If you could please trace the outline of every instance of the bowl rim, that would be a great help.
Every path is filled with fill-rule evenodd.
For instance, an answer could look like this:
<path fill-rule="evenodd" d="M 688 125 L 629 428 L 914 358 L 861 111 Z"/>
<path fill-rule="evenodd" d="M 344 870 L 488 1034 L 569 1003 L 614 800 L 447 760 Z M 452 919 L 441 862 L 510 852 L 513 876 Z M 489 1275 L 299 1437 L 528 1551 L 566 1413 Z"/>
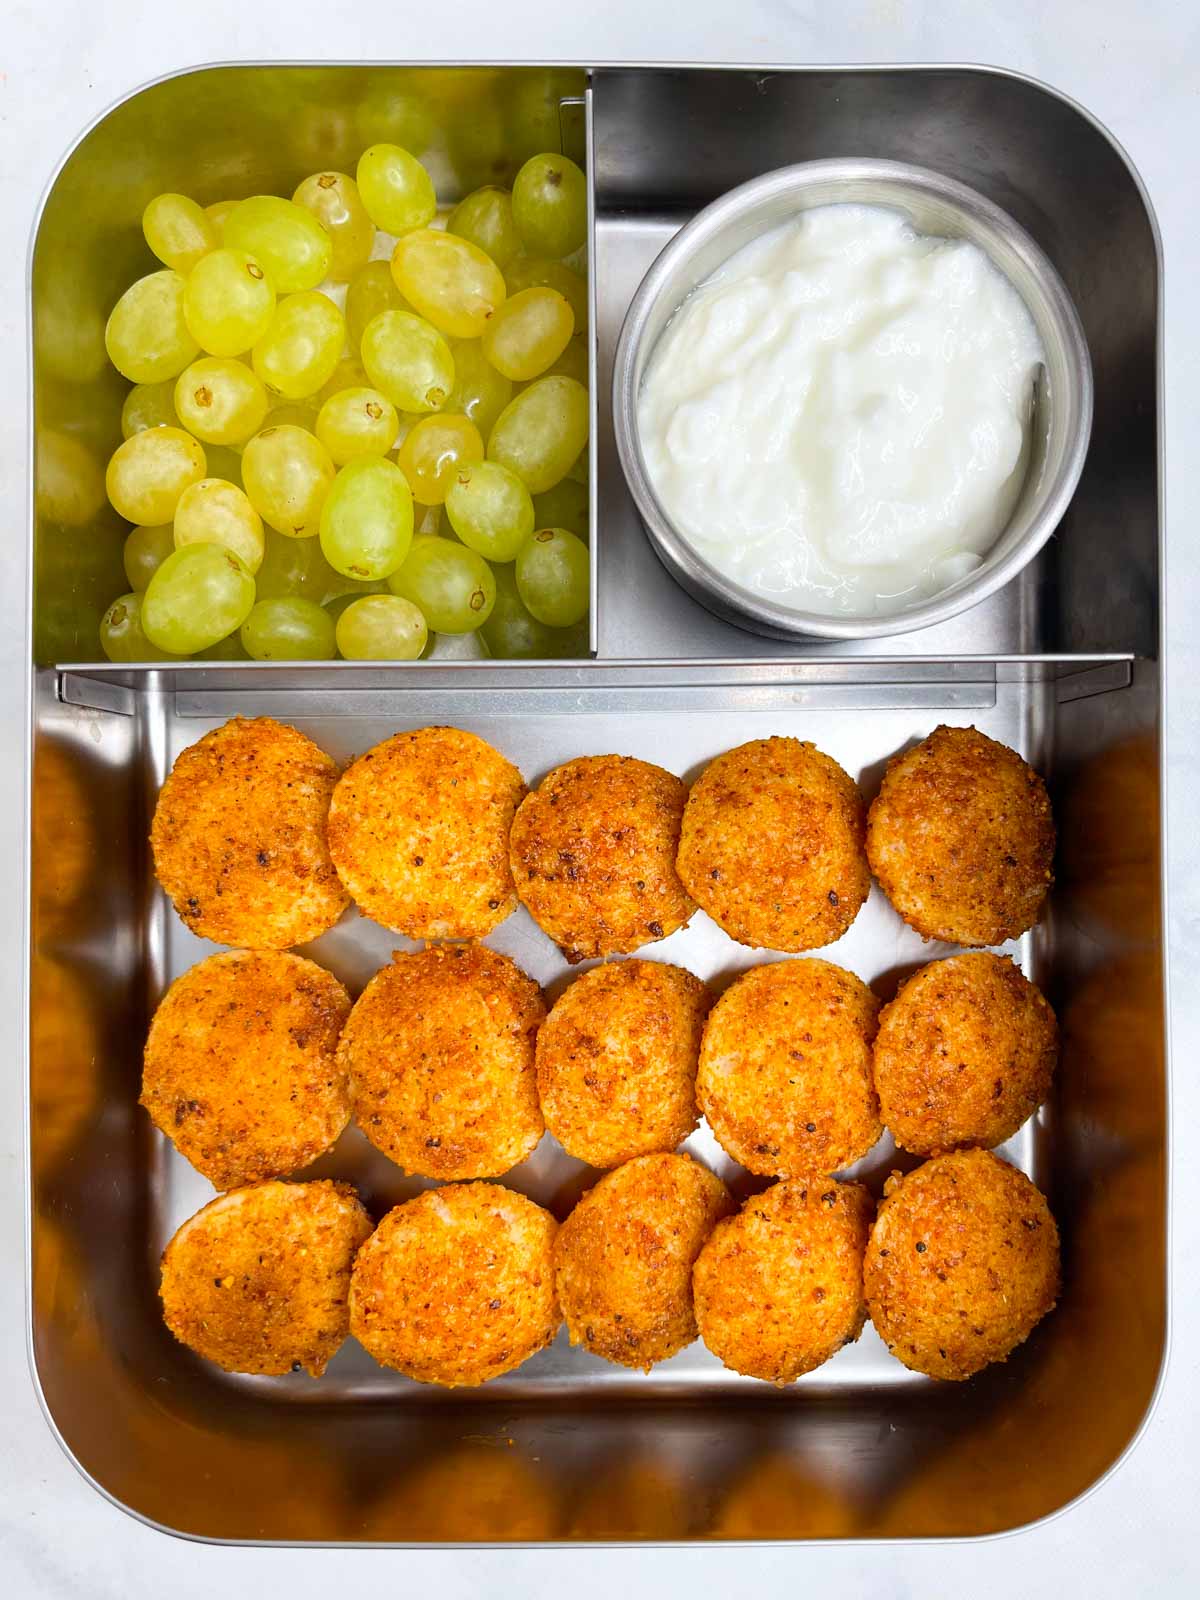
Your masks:
<path fill-rule="evenodd" d="M 969 185 L 932 169 L 911 163 L 871 157 L 833 157 L 795 163 L 765 172 L 725 192 L 698 211 L 664 246 L 645 273 L 627 309 L 616 345 L 612 382 L 614 436 L 625 479 L 653 548 L 669 571 L 693 597 L 737 625 L 778 638 L 875 639 L 910 633 L 943 622 L 977 605 L 1012 580 L 1046 544 L 1067 511 L 1084 466 L 1092 429 L 1094 386 L 1090 352 L 1079 313 L 1056 267 L 1028 231 L 1000 206 Z M 1058 334 L 1068 375 L 1075 381 L 1055 400 L 1065 417 L 1066 439 L 1062 459 L 1033 513 L 1026 535 L 1003 559 L 985 566 L 920 604 L 888 614 L 853 617 L 798 610 L 753 593 L 719 571 L 675 528 L 653 489 L 641 449 L 634 375 L 648 320 L 676 266 L 700 246 L 769 199 L 818 184 L 864 182 L 888 183 L 954 207 L 1005 239 L 1043 289 L 1047 311 Z"/>

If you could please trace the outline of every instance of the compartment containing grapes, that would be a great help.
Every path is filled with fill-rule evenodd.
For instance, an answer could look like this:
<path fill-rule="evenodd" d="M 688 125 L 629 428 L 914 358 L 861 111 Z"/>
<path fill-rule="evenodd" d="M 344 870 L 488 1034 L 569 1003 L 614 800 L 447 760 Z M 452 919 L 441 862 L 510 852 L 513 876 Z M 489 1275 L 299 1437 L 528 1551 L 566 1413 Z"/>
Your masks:
<path fill-rule="evenodd" d="M 48 195 L 33 265 L 37 409 L 35 647 L 38 660 L 310 662 L 586 658 L 592 651 L 592 351 L 589 273 L 588 100 L 583 72 L 547 69 L 216 69 L 151 87 L 116 109 L 71 154 Z"/>

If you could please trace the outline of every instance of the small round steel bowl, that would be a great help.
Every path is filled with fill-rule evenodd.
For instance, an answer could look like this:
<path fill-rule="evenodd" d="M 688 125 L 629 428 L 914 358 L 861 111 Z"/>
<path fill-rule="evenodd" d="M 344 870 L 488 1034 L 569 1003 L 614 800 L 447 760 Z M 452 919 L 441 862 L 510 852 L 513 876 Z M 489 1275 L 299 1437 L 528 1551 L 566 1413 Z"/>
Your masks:
<path fill-rule="evenodd" d="M 1080 318 L 1056 270 L 1028 233 L 1001 209 L 969 187 L 933 171 L 892 161 L 849 158 L 808 162 L 773 171 L 732 190 L 699 212 L 665 247 L 644 277 L 627 313 L 617 347 L 613 383 L 615 441 L 629 486 L 658 557 L 686 591 L 717 616 L 753 632 L 776 638 L 866 639 L 904 633 L 938 623 L 969 609 L 1010 581 L 1037 553 L 1064 515 L 1082 470 L 1092 425 L 1092 367 Z M 638 401 L 642 378 L 658 339 L 683 301 L 741 247 L 806 209 L 842 202 L 870 203 L 898 210 L 924 235 L 967 239 L 981 247 L 1017 290 L 1035 320 L 1047 357 L 1036 383 L 1029 468 L 1012 516 L 978 569 L 934 597 L 887 615 L 854 617 L 799 611 L 749 591 L 714 569 L 673 526 L 650 482 L 639 438 Z"/>

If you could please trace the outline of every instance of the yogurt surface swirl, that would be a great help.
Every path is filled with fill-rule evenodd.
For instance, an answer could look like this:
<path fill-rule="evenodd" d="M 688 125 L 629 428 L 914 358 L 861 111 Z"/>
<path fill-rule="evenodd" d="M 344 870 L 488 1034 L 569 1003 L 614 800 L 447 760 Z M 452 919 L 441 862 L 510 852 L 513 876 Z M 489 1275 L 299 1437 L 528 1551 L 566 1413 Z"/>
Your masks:
<path fill-rule="evenodd" d="M 896 210 L 840 203 L 803 212 L 739 250 L 680 306 L 652 353 L 639 397 L 639 424 L 645 463 L 657 496 L 674 526 L 712 565 L 746 589 L 798 610 L 849 616 L 887 615 L 934 596 L 976 569 L 1010 518 L 1028 463 L 1035 377 L 1045 353 L 1028 309 L 1006 277 L 971 242 L 923 236 Z"/>

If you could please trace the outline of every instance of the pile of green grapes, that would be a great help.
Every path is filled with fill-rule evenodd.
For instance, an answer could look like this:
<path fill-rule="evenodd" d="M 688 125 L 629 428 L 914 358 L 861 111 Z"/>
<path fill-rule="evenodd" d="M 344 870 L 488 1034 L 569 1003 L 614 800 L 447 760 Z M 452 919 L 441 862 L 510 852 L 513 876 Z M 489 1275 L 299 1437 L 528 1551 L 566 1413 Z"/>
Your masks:
<path fill-rule="evenodd" d="M 110 503 L 132 526 L 123 549 L 129 591 L 113 602 L 101 623 L 101 645 L 110 659 L 403 660 L 434 653 L 530 658 L 585 654 L 589 588 L 587 446 L 589 430 L 585 178 L 578 166 L 560 153 L 536 154 L 521 167 L 511 188 L 478 188 L 441 219 L 433 182 L 420 160 L 398 145 L 379 143 L 361 155 L 354 178 L 333 170 L 308 176 L 289 199 L 267 194 L 203 207 L 182 194 L 159 194 L 143 213 L 145 240 L 164 268 L 134 282 L 113 309 L 106 330 L 107 355 L 133 387 L 123 406 L 121 443 L 107 466 Z"/>

